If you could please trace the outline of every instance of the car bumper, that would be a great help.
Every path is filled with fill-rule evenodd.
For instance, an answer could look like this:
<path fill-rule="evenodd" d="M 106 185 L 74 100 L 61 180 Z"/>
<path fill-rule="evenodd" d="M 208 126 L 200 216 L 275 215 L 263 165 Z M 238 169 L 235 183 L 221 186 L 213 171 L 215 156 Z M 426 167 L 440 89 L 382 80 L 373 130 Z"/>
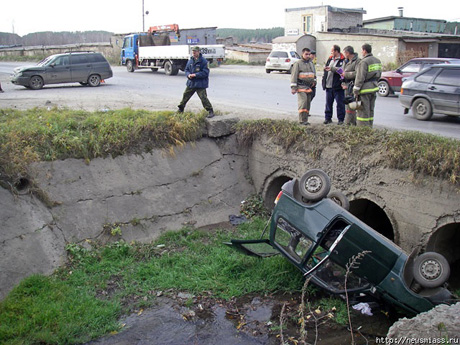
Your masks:
<path fill-rule="evenodd" d="M 16 85 L 28 86 L 29 84 L 29 77 L 18 76 L 12 75 L 11 78 L 11 82 Z"/>
<path fill-rule="evenodd" d="M 407 108 L 405 109 L 410 109 L 411 106 L 412 96 L 406 96 L 402 94 L 400 94 L 399 97 L 400 105 L 401 103 L 402 107 Z"/>

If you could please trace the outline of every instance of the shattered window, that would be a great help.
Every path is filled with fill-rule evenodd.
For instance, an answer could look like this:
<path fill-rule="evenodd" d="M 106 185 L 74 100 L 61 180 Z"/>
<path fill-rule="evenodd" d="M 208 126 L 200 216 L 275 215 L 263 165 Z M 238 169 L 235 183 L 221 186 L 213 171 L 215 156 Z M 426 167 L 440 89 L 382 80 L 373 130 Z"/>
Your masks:
<path fill-rule="evenodd" d="M 300 231 L 295 228 L 284 219 L 280 218 L 277 224 L 277 228 L 275 234 L 275 242 L 283 248 L 295 261 L 300 262 L 312 245 L 312 241 L 307 238 L 300 233 Z"/>

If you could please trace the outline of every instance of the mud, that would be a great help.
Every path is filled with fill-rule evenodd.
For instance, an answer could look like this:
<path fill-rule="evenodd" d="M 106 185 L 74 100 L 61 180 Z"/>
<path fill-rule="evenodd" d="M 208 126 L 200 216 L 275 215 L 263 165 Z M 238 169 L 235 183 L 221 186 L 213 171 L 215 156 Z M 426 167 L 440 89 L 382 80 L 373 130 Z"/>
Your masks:
<path fill-rule="evenodd" d="M 91 342 L 86 345 L 145 345 L 149 344 L 178 345 L 198 344 L 203 345 L 253 345 L 260 344 L 271 345 L 280 344 L 282 339 L 288 344 L 300 344 L 301 339 L 299 321 L 299 313 L 301 298 L 300 294 L 258 296 L 250 295 L 228 301 L 217 300 L 207 296 L 192 296 L 188 294 L 181 293 L 160 296 L 150 310 L 139 310 L 120 321 L 123 326 L 120 332 Z M 352 340 L 348 325 L 339 325 L 334 320 L 335 310 L 311 310 L 307 308 L 305 313 L 307 336 L 307 343 L 327 345 L 350 344 Z M 375 307 L 373 316 L 363 315 L 356 311 L 351 310 L 354 342 L 357 344 L 375 344 L 376 338 L 385 337 L 393 321 Z M 282 312 L 284 321 L 282 331 L 280 325 L 280 316 Z"/>

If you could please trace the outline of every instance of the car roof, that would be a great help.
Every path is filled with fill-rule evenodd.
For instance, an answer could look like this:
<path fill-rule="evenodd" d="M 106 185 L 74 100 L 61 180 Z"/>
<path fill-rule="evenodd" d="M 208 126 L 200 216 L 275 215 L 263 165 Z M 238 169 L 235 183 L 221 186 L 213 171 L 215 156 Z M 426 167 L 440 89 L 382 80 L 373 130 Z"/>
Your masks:
<path fill-rule="evenodd" d="M 428 57 L 424 58 L 414 58 L 408 61 L 438 61 L 442 62 L 451 61 L 456 61 L 460 62 L 460 59 L 456 58 L 431 58 Z"/>

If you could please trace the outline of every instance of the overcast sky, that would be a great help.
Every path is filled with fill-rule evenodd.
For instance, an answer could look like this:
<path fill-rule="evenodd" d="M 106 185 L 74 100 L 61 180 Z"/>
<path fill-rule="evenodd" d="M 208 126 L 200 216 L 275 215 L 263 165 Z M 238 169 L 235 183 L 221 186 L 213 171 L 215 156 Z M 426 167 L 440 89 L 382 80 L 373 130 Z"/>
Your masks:
<path fill-rule="evenodd" d="M 269 28 L 279 26 L 284 27 L 284 8 L 292 8 L 325 5 L 350 8 L 364 8 L 367 12 L 364 19 L 398 15 L 398 6 L 404 6 L 404 16 L 421 18 L 444 19 L 450 21 L 460 21 L 460 3 L 456 0 L 438 0 L 433 2 L 414 0 L 357 1 L 353 0 L 342 1 L 288 0 L 261 1 L 253 0 L 208 1 L 174 0 L 166 1 L 144 0 L 144 9 L 150 13 L 145 16 L 145 28 L 154 25 L 177 23 L 180 28 L 192 28 L 214 26 L 221 28 Z M 74 31 L 101 30 L 119 33 L 142 31 L 142 0 L 121 1 L 103 0 L 1 0 L 0 11 L 0 32 L 13 32 L 22 36 L 31 32 L 50 31 Z"/>

